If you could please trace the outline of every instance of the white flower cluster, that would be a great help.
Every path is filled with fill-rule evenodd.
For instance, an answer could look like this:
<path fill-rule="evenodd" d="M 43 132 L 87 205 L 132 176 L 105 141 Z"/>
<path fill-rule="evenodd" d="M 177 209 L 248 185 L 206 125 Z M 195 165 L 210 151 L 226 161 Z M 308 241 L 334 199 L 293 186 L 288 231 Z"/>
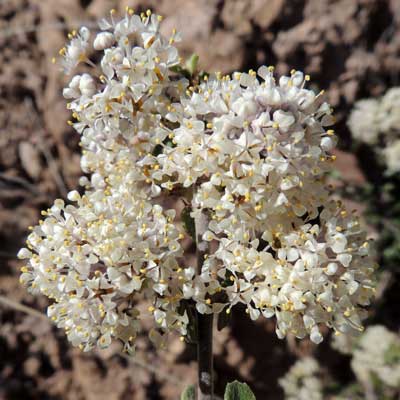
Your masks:
<path fill-rule="evenodd" d="M 261 315 L 268 317 L 277 316 L 277 334 L 281 339 L 289 332 L 302 339 L 308 334 L 313 342 L 320 343 L 323 339 L 319 329 L 320 325 L 326 325 L 334 329 L 338 334 L 362 330 L 361 320 L 366 314 L 362 307 L 368 305 L 373 290 L 371 277 L 373 272 L 371 261 L 367 258 L 368 244 L 357 220 L 349 219 L 346 212 L 335 203 L 332 203 L 319 214 L 320 224 L 302 223 L 298 220 L 290 219 L 285 222 L 292 224 L 298 223 L 296 229 L 278 224 L 275 231 L 265 231 L 262 237 L 236 241 L 227 238 L 221 239 L 219 249 L 205 261 L 201 280 L 210 282 L 208 295 L 225 291 L 228 310 L 237 303 L 245 303 L 251 318 L 256 319 Z"/>
<path fill-rule="evenodd" d="M 392 174 L 400 172 L 400 87 L 395 87 L 387 91 L 385 95 L 378 99 L 365 99 L 357 102 L 349 118 L 348 124 L 354 138 L 369 145 L 383 146 L 382 154 L 385 160 L 387 167 L 387 171 Z"/>
<path fill-rule="evenodd" d="M 341 400 L 357 398 L 365 398 L 372 390 L 378 398 L 384 398 L 386 393 L 391 399 L 400 388 L 400 336 L 381 325 L 374 325 L 367 328 L 365 332 L 357 338 L 346 335 L 333 336 L 332 347 L 344 354 L 351 356 L 351 367 L 356 377 L 356 382 L 340 390 L 340 392 L 329 397 L 335 400 Z M 332 385 L 324 385 L 320 372 L 321 368 L 315 358 L 307 357 L 297 361 L 279 382 L 284 391 L 286 400 L 317 399 L 329 398 L 323 393 L 332 389 Z M 359 390 L 356 394 L 353 388 L 359 386 Z"/>
<path fill-rule="evenodd" d="M 65 330 L 71 342 L 85 350 L 91 349 L 96 343 L 101 347 L 109 346 L 112 336 L 122 340 L 127 350 L 131 350 L 139 327 L 138 315 L 135 309 L 139 293 L 150 301 L 152 305 L 149 310 L 154 316 L 159 327 L 164 330 L 174 329 L 186 335 L 187 315 L 179 315 L 177 311 L 181 297 L 180 282 L 186 278 L 175 259 L 182 253 L 179 241 L 181 236 L 172 222 L 174 218 L 174 209 L 163 213 L 161 207 L 136 198 L 122 185 L 117 188 L 110 188 L 107 194 L 102 191 L 87 192 L 82 198 L 76 191 L 70 192 L 69 199 L 77 204 L 65 206 L 63 200 L 56 200 L 52 208 L 42 213 L 47 217 L 30 233 L 27 241 L 28 247 L 19 251 L 19 258 L 29 258 L 29 265 L 22 267 L 21 282 L 29 285 L 35 291 L 40 291 L 55 302 L 48 309 L 48 316 Z"/>
<path fill-rule="evenodd" d="M 400 336 L 390 331 L 383 326 L 377 325 L 368 328 L 357 343 L 356 347 L 353 353 L 353 358 L 351 363 L 352 368 L 360 382 L 365 383 L 369 383 L 373 377 L 377 378 L 384 384 L 395 389 L 400 387 Z"/>
<path fill-rule="evenodd" d="M 64 67 L 68 73 L 79 63 L 93 64 L 89 55 L 94 51 L 101 51 L 100 73 L 96 70 L 73 76 L 64 93 L 73 116 L 70 123 L 81 136 L 82 155 L 81 167 L 88 175 L 80 179 L 86 193 L 71 192 L 69 198 L 75 205 L 66 205 L 59 199 L 45 214 L 47 218 L 28 236 L 28 249 L 21 250 L 20 257 L 29 259 L 20 280 L 54 300 L 48 314 L 66 330 L 71 341 L 87 350 L 97 343 L 102 347 L 108 345 L 112 338 L 119 338 L 132 349 L 141 318 L 135 306 L 137 299 L 145 297 L 153 303 L 149 309 L 162 332 L 176 330 L 185 336 L 188 319 L 180 300 L 194 303 L 200 313 L 227 312 L 237 303 L 245 304 L 252 319 L 277 316 L 277 336 L 283 337 L 290 332 L 301 338 L 309 335 L 316 344 L 323 340 L 319 329 L 324 324 L 338 332 L 361 330 L 361 319 L 373 293 L 373 264 L 368 254 L 368 244 L 356 218 L 348 216 L 340 202 L 329 202 L 324 176 L 335 157 L 329 154 L 336 142 L 333 130 L 325 128 L 333 123 L 332 111 L 321 95 L 305 88 L 309 77 L 296 70 L 276 81 L 272 67 L 261 66 L 257 72 L 235 73 L 231 77 L 218 74 L 189 79 L 179 72 L 181 61 L 174 44 L 180 38 L 174 29 L 168 39 L 159 33 L 160 16 L 147 12 L 139 16 L 128 8 L 125 17 L 116 22 L 112 11 L 111 19 L 100 21 L 101 30 L 91 42 L 87 28 L 71 33 L 71 43 L 61 51 Z M 198 246 L 205 249 L 208 243 L 217 249 L 206 257 L 200 272 L 184 264 L 180 242 L 183 237 L 173 211 L 164 209 L 164 199 L 173 192 L 190 205 L 192 219 L 207 221 Z M 162 343 L 164 337 L 152 330 L 151 339 Z"/>
<path fill-rule="evenodd" d="M 49 210 L 41 212 L 46 217 L 30 234 L 27 241 L 28 248 L 19 251 L 19 257 L 30 260 L 22 269 L 21 281 L 30 286 L 33 291 L 40 291 L 55 302 L 48 309 L 49 316 L 66 331 L 71 342 L 87 351 L 95 345 L 106 348 L 113 338 L 121 339 L 127 350 L 133 350 L 136 336 L 140 326 L 140 316 L 135 306 L 138 300 L 145 298 L 153 304 L 148 309 L 162 332 L 177 330 L 182 335 L 186 335 L 187 315 L 179 309 L 183 283 L 192 277 L 194 269 L 181 269 L 177 260 L 182 254 L 180 242 L 183 236 L 175 225 L 175 210 L 164 211 L 161 205 L 152 204 L 149 194 L 158 195 L 156 189 L 141 187 L 141 182 L 147 182 L 146 168 L 138 167 L 137 162 L 164 140 L 170 132 L 160 123 L 171 108 L 172 99 L 179 96 L 187 84 L 185 79 L 170 80 L 169 68 L 179 62 L 176 48 L 171 45 L 178 37 L 174 31 L 169 40 L 159 34 L 159 22 L 161 18 L 150 13 L 140 16 L 134 15 L 129 8 L 125 18 L 116 23 L 111 12 L 111 21 L 101 21 L 100 26 L 103 31 L 94 38 L 93 49 L 104 51 L 101 63 L 102 73 L 98 78 L 87 73 L 73 76 L 63 95 L 71 101 L 68 106 L 75 121 L 70 123 L 82 135 L 81 144 L 84 148 L 81 163 L 83 171 L 91 174 L 90 179 L 82 176 L 81 183 L 87 190 L 82 197 L 76 190 L 69 193 L 69 200 L 77 204 L 65 206 L 63 200 L 57 200 Z M 80 62 L 89 62 L 89 31 L 83 27 L 77 36 L 73 31 L 70 44 L 59 52 L 64 56 L 63 65 L 67 73 Z M 149 337 L 158 344 L 163 344 L 163 335 L 153 329 Z"/>
<path fill-rule="evenodd" d="M 279 379 L 279 384 L 284 391 L 285 397 L 286 400 L 323 400 L 323 387 L 322 382 L 319 376 L 320 367 L 317 361 L 310 357 L 306 357 L 297 361 L 290 369 L 283 378 Z"/>

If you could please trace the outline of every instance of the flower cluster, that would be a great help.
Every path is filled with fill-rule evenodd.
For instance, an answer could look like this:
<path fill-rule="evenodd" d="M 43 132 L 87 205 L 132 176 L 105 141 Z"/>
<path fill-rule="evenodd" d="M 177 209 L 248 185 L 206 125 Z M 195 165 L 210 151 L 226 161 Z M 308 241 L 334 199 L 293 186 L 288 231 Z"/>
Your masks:
<path fill-rule="evenodd" d="M 355 107 L 350 116 L 348 123 L 352 134 L 356 140 L 371 145 L 379 145 L 383 144 L 382 154 L 386 164 L 388 173 L 393 174 L 398 173 L 400 169 L 400 114 L 399 110 L 400 106 L 400 87 L 395 87 L 387 91 L 387 93 L 379 99 L 365 99 L 356 103 Z"/>
<path fill-rule="evenodd" d="M 165 330 L 175 329 L 185 335 L 187 317 L 177 312 L 181 295 L 179 288 L 185 277 L 177 262 L 177 258 L 182 252 L 179 242 L 181 235 L 173 223 L 174 210 L 163 212 L 161 207 L 136 198 L 121 185 L 117 190 L 111 189 L 107 195 L 102 191 L 88 192 L 82 197 L 75 191 L 69 193 L 69 197 L 76 205 L 65 205 L 62 200 L 57 200 L 49 210 L 43 212 L 45 219 L 32 231 L 27 240 L 28 248 L 20 251 L 19 258 L 29 258 L 29 265 L 22 267 L 21 281 L 55 301 L 48 309 L 48 315 L 60 327 L 64 328 L 71 342 L 86 350 L 91 349 L 96 343 L 101 347 L 109 346 L 112 336 L 122 340 L 127 350 L 131 349 L 139 327 L 138 315 L 134 308 L 140 293 L 152 303 L 149 310 L 154 316 L 159 327 Z"/>
<path fill-rule="evenodd" d="M 28 248 L 21 250 L 20 257 L 29 259 L 21 277 L 23 282 L 54 300 L 47 313 L 65 330 L 73 343 L 87 350 L 96 345 L 107 346 L 113 338 L 121 339 L 128 350 L 133 348 L 141 317 L 135 305 L 138 299 L 147 298 L 152 304 L 149 309 L 162 333 L 174 330 L 185 336 L 189 320 L 184 305 L 191 302 L 200 313 L 229 312 L 235 304 L 243 303 L 252 319 L 276 316 L 278 337 L 283 337 L 290 332 L 301 338 L 309 335 L 316 344 L 322 340 L 320 326 L 327 325 L 339 333 L 362 329 L 361 319 L 373 293 L 373 264 L 368 254 L 368 243 L 357 219 L 348 215 L 340 202 L 330 202 L 324 176 L 334 158 L 330 153 L 336 142 L 334 131 L 328 128 L 334 121 L 331 108 L 323 99 L 323 92 L 316 94 L 306 87 L 309 76 L 295 70 L 277 81 L 272 67 L 261 66 L 256 72 L 194 76 L 183 72 L 182 61 L 174 44 L 180 36 L 174 29 L 168 39 L 160 34 L 159 25 L 162 18 L 149 11 L 138 16 L 128 7 L 125 17 L 117 22 L 114 17 L 100 22 L 101 31 L 93 38 L 86 28 L 71 34 L 71 42 L 60 51 L 67 74 L 80 62 L 93 68 L 72 78 L 63 92 L 73 116 L 69 122 L 81 136 L 83 176 L 80 181 L 85 193 L 71 192 L 68 197 L 74 206 L 57 200 L 28 238 Z M 172 194 L 181 197 L 191 210 L 190 217 L 196 227 L 197 246 L 207 256 L 196 269 L 185 264 L 180 241 L 185 237 L 173 210 L 165 209 L 165 198 Z M 101 52 L 100 72 L 90 59 L 93 51 Z M 150 337 L 162 344 L 164 336 L 152 330 Z"/>
<path fill-rule="evenodd" d="M 326 325 L 334 329 L 337 334 L 363 330 L 361 322 L 365 312 L 361 307 L 368 305 L 373 290 L 372 281 L 373 268 L 366 257 L 368 253 L 368 244 L 357 220 L 348 218 L 346 211 L 336 203 L 332 203 L 319 214 L 320 224 L 304 223 L 299 222 L 298 228 L 280 225 L 276 231 L 266 231 L 260 239 L 236 241 L 225 238 L 220 240 L 220 245 L 215 253 L 206 259 L 201 280 L 210 282 L 208 294 L 211 298 L 222 291 L 226 294 L 226 305 L 229 309 L 237 303 L 245 303 L 251 318 L 256 319 L 261 315 L 268 318 L 276 314 L 277 319 L 277 335 L 282 338 L 289 332 L 300 338 L 309 334 L 312 341 L 318 343 L 323 340 L 318 326 Z M 216 281 L 214 277 L 223 278 Z"/>
<path fill-rule="evenodd" d="M 286 400 L 323 400 L 323 387 L 322 382 L 319 376 L 320 367 L 317 361 L 310 357 L 306 357 L 306 358 L 298 360 L 289 370 L 284 377 L 279 380 L 279 384 L 284 391 Z"/>
<path fill-rule="evenodd" d="M 80 182 L 87 189 L 81 197 L 77 191 L 70 192 L 68 197 L 75 205 L 65 205 L 63 200 L 57 200 L 49 210 L 41 212 L 46 217 L 30 234 L 27 241 L 28 248 L 20 250 L 19 257 L 30 260 L 22 269 L 21 281 L 31 287 L 33 291 L 40 291 L 55 302 L 48 309 L 49 317 L 64 329 L 72 343 L 87 351 L 94 346 L 107 347 L 114 338 L 121 339 L 128 351 L 133 349 L 140 323 L 139 311 L 135 308 L 139 294 L 150 302 L 149 313 L 154 316 L 158 328 L 165 332 L 176 330 L 182 335 L 186 335 L 187 315 L 179 309 L 183 283 L 195 273 L 192 268 L 181 269 L 178 259 L 182 254 L 180 242 L 183 236 L 174 222 L 176 213 L 152 202 L 147 189 L 154 195 L 158 194 L 155 189 L 140 186 L 147 181 L 145 168 L 137 167 L 137 162 L 163 141 L 168 134 L 161 121 L 169 111 L 172 100 L 185 90 L 186 79 L 171 80 L 169 68 L 179 62 L 176 48 L 171 45 L 178 37 L 175 31 L 168 40 L 158 32 L 161 18 L 150 13 L 140 16 L 135 15 L 128 9 L 125 18 L 116 23 L 111 12 L 111 21 L 100 21 L 102 31 L 93 39 L 93 48 L 103 52 L 101 63 L 102 75 L 96 76 L 85 73 L 73 76 L 63 93 L 75 121 L 68 121 L 81 135 L 81 144 L 84 149 L 81 164 L 83 171 L 92 175 L 82 177 Z M 83 27 L 78 34 L 72 32 L 70 44 L 59 52 L 64 57 L 62 63 L 67 73 L 80 62 L 89 62 L 89 30 Z M 162 344 L 162 335 L 155 330 L 150 333 L 150 339 Z"/>
<path fill-rule="evenodd" d="M 182 100 L 181 125 L 172 131 L 172 137 L 176 146 L 168 148 L 154 160 L 145 160 L 151 163 L 156 161 L 161 167 L 151 176 L 155 182 L 168 178 L 172 185 L 192 186 L 197 183 L 199 187 L 194 199 L 195 209 L 209 209 L 220 219 L 226 220 L 228 215 L 244 217 L 250 212 L 260 219 L 290 211 L 299 216 L 309 213 L 315 216 L 315 210 L 327 197 L 320 180 L 332 157 L 326 153 L 333 148 L 335 143 L 332 130 L 325 131 L 323 127 L 332 123 L 331 110 L 327 104 L 322 102 L 321 96 L 303 87 L 307 79 L 301 72 L 292 71 L 291 77 L 282 77 L 277 85 L 273 76 L 273 68 L 261 67 L 258 71 L 259 81 L 255 72 L 245 73 L 235 73 L 233 77 L 216 75 L 209 77 L 195 88 L 191 87 L 192 91 L 190 98 Z M 309 192 L 308 197 L 303 194 Z"/>
<path fill-rule="evenodd" d="M 323 399 L 328 398 L 334 400 L 357 399 L 363 399 L 371 394 L 377 398 L 395 398 L 400 386 L 400 336 L 381 325 L 374 325 L 369 327 L 358 337 L 342 335 L 333 336 L 332 347 L 341 353 L 351 357 L 351 367 L 357 380 L 344 387 L 336 382 L 328 375 L 321 376 L 321 367 L 316 359 L 307 357 L 296 362 L 279 382 L 284 391 L 286 400 L 297 399 Z"/>
<path fill-rule="evenodd" d="M 386 327 L 379 325 L 369 327 L 356 344 L 351 365 L 353 370 L 360 382 L 367 383 L 373 378 L 377 378 L 381 382 L 389 387 L 397 389 L 400 387 L 400 336 L 390 331 Z"/>
<path fill-rule="evenodd" d="M 174 30 L 169 40 L 159 33 L 159 23 L 162 18 L 149 12 L 141 17 L 134 15 L 128 8 L 126 17 L 115 23 L 112 12 L 111 21 L 104 20 L 100 22 L 100 27 L 105 31 L 98 33 L 94 40 L 93 48 L 104 52 L 101 61 L 101 75 L 97 77 L 89 74 L 75 75 L 64 90 L 64 97 L 70 100 L 67 107 L 71 110 L 74 121 L 69 122 L 81 135 L 81 145 L 84 149 L 81 161 L 81 167 L 85 173 L 92 173 L 91 183 L 83 178 L 81 183 L 87 187 L 103 188 L 108 185 L 118 185 L 123 181 L 131 185 L 131 192 L 143 191 L 152 196 L 160 194 L 160 186 L 151 185 L 150 172 L 157 168 L 157 164 L 140 165 L 163 143 L 170 133 L 169 124 L 175 111 L 175 104 L 185 92 L 188 84 L 187 79 L 173 75 L 169 69 L 180 62 L 177 50 L 172 44 L 180 38 Z M 72 62 L 67 58 L 67 64 Z"/>

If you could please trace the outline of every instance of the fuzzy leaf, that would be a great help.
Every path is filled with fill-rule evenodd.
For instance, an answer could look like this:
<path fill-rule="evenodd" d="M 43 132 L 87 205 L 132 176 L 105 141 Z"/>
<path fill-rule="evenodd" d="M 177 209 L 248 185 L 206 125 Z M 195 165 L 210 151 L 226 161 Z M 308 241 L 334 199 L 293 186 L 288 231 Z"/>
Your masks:
<path fill-rule="evenodd" d="M 224 400 L 256 400 L 255 396 L 248 385 L 245 383 L 241 383 L 237 381 L 236 381 L 229 383 L 226 388 L 224 396 Z"/>
<path fill-rule="evenodd" d="M 196 398 L 196 389 L 194 385 L 191 385 L 184 389 L 184 390 L 181 395 L 180 400 L 195 400 Z"/>

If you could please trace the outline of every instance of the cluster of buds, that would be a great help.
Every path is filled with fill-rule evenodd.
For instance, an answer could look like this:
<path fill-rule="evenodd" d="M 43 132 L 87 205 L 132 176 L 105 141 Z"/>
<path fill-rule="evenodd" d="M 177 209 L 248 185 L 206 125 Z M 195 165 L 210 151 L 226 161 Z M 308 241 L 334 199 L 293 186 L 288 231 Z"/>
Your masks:
<path fill-rule="evenodd" d="M 153 304 L 148 310 L 154 317 L 156 328 L 149 336 L 162 345 L 167 333 L 175 330 L 185 337 L 189 318 L 184 305 L 193 304 L 200 313 L 228 313 L 235 304 L 243 303 L 252 319 L 276 316 L 278 337 L 291 333 L 300 338 L 309 335 L 316 344 L 322 340 L 321 325 L 331 326 L 338 334 L 362 329 L 361 320 L 373 293 L 373 263 L 368 254 L 368 244 L 356 218 L 349 216 L 341 203 L 330 201 L 324 177 L 335 157 L 329 153 L 336 143 L 334 131 L 328 128 L 334 121 L 331 107 L 323 100 L 323 93 L 316 94 L 305 86 L 310 77 L 297 70 L 276 80 L 273 67 L 263 66 L 247 73 L 190 75 L 184 69 L 175 44 L 180 38 L 175 29 L 169 38 L 160 33 L 160 17 L 149 12 L 136 15 L 128 7 L 125 17 L 117 21 L 112 11 L 110 19 L 99 22 L 101 31 L 93 37 L 86 27 L 72 34 L 70 43 L 61 52 L 67 74 L 80 63 L 88 65 L 88 72 L 73 76 L 63 93 L 74 118 L 69 122 L 81 136 L 83 176 L 80 180 L 84 193 L 69 192 L 70 206 L 58 199 L 44 214 L 46 218 L 28 235 L 27 248 L 20 251 L 19 257 L 29 259 L 20 279 L 33 290 L 42 292 L 55 302 L 48 309 L 49 316 L 66 331 L 72 343 L 86 350 L 109 345 L 113 338 L 122 340 L 127 351 L 133 349 L 142 316 L 135 304 L 144 298 Z M 190 221 L 202 221 L 201 230 L 196 232 L 198 248 L 206 255 L 199 269 L 187 264 L 181 243 L 191 233 L 182 228 L 174 210 L 165 209 L 165 197 L 180 196 L 190 208 Z M 100 72 L 90 59 L 94 51 L 101 53 Z"/>

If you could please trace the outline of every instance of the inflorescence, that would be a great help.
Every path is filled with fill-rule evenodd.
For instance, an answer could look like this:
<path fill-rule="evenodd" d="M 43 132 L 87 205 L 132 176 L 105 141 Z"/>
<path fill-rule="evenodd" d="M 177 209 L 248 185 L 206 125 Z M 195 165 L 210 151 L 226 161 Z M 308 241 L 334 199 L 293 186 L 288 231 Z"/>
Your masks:
<path fill-rule="evenodd" d="M 328 128 L 334 121 L 331 108 L 323 99 L 323 93 L 316 94 L 305 86 L 310 77 L 297 70 L 276 80 L 273 67 L 261 66 L 257 72 L 202 75 L 195 78 L 182 73 L 182 61 L 175 46 L 180 38 L 175 29 L 168 39 L 159 32 L 161 17 L 148 12 L 137 16 L 129 7 L 123 20 L 116 20 L 113 11 L 109 20 L 100 21 L 101 32 L 93 37 L 87 28 L 72 33 L 70 43 L 60 51 L 63 67 L 68 74 L 81 62 L 91 67 L 91 71 L 73 76 L 63 93 L 73 114 L 70 123 L 81 136 L 83 176 L 80 180 L 84 194 L 73 191 L 68 194 L 69 205 L 58 199 L 28 237 L 27 246 L 18 253 L 28 264 L 22 268 L 21 281 L 33 291 L 41 292 L 54 301 L 47 313 L 58 326 L 64 328 L 71 342 L 85 350 L 108 346 L 113 338 L 120 339 L 128 351 L 133 350 L 141 319 L 136 302 L 147 298 L 156 326 L 149 336 L 163 346 L 167 332 L 176 331 L 185 337 L 189 318 L 183 304 L 191 301 L 200 313 L 228 313 L 235 304 L 244 304 L 251 318 L 276 316 L 278 337 L 291 333 L 300 338 L 309 335 L 316 344 L 322 341 L 321 326 L 333 328 L 338 334 L 363 329 L 361 322 L 374 291 L 373 273 L 374 265 L 368 254 L 369 244 L 357 218 L 347 212 L 340 202 L 330 200 L 324 177 L 336 157 L 330 154 L 336 143 L 334 131 Z M 191 219 L 206 217 L 207 225 L 198 246 L 211 242 L 216 250 L 206 255 L 200 271 L 186 264 L 181 242 L 189 234 L 183 230 L 174 210 L 165 209 L 164 197 L 180 195 L 190 205 Z M 101 53 L 100 69 L 89 58 L 94 51 Z"/>

